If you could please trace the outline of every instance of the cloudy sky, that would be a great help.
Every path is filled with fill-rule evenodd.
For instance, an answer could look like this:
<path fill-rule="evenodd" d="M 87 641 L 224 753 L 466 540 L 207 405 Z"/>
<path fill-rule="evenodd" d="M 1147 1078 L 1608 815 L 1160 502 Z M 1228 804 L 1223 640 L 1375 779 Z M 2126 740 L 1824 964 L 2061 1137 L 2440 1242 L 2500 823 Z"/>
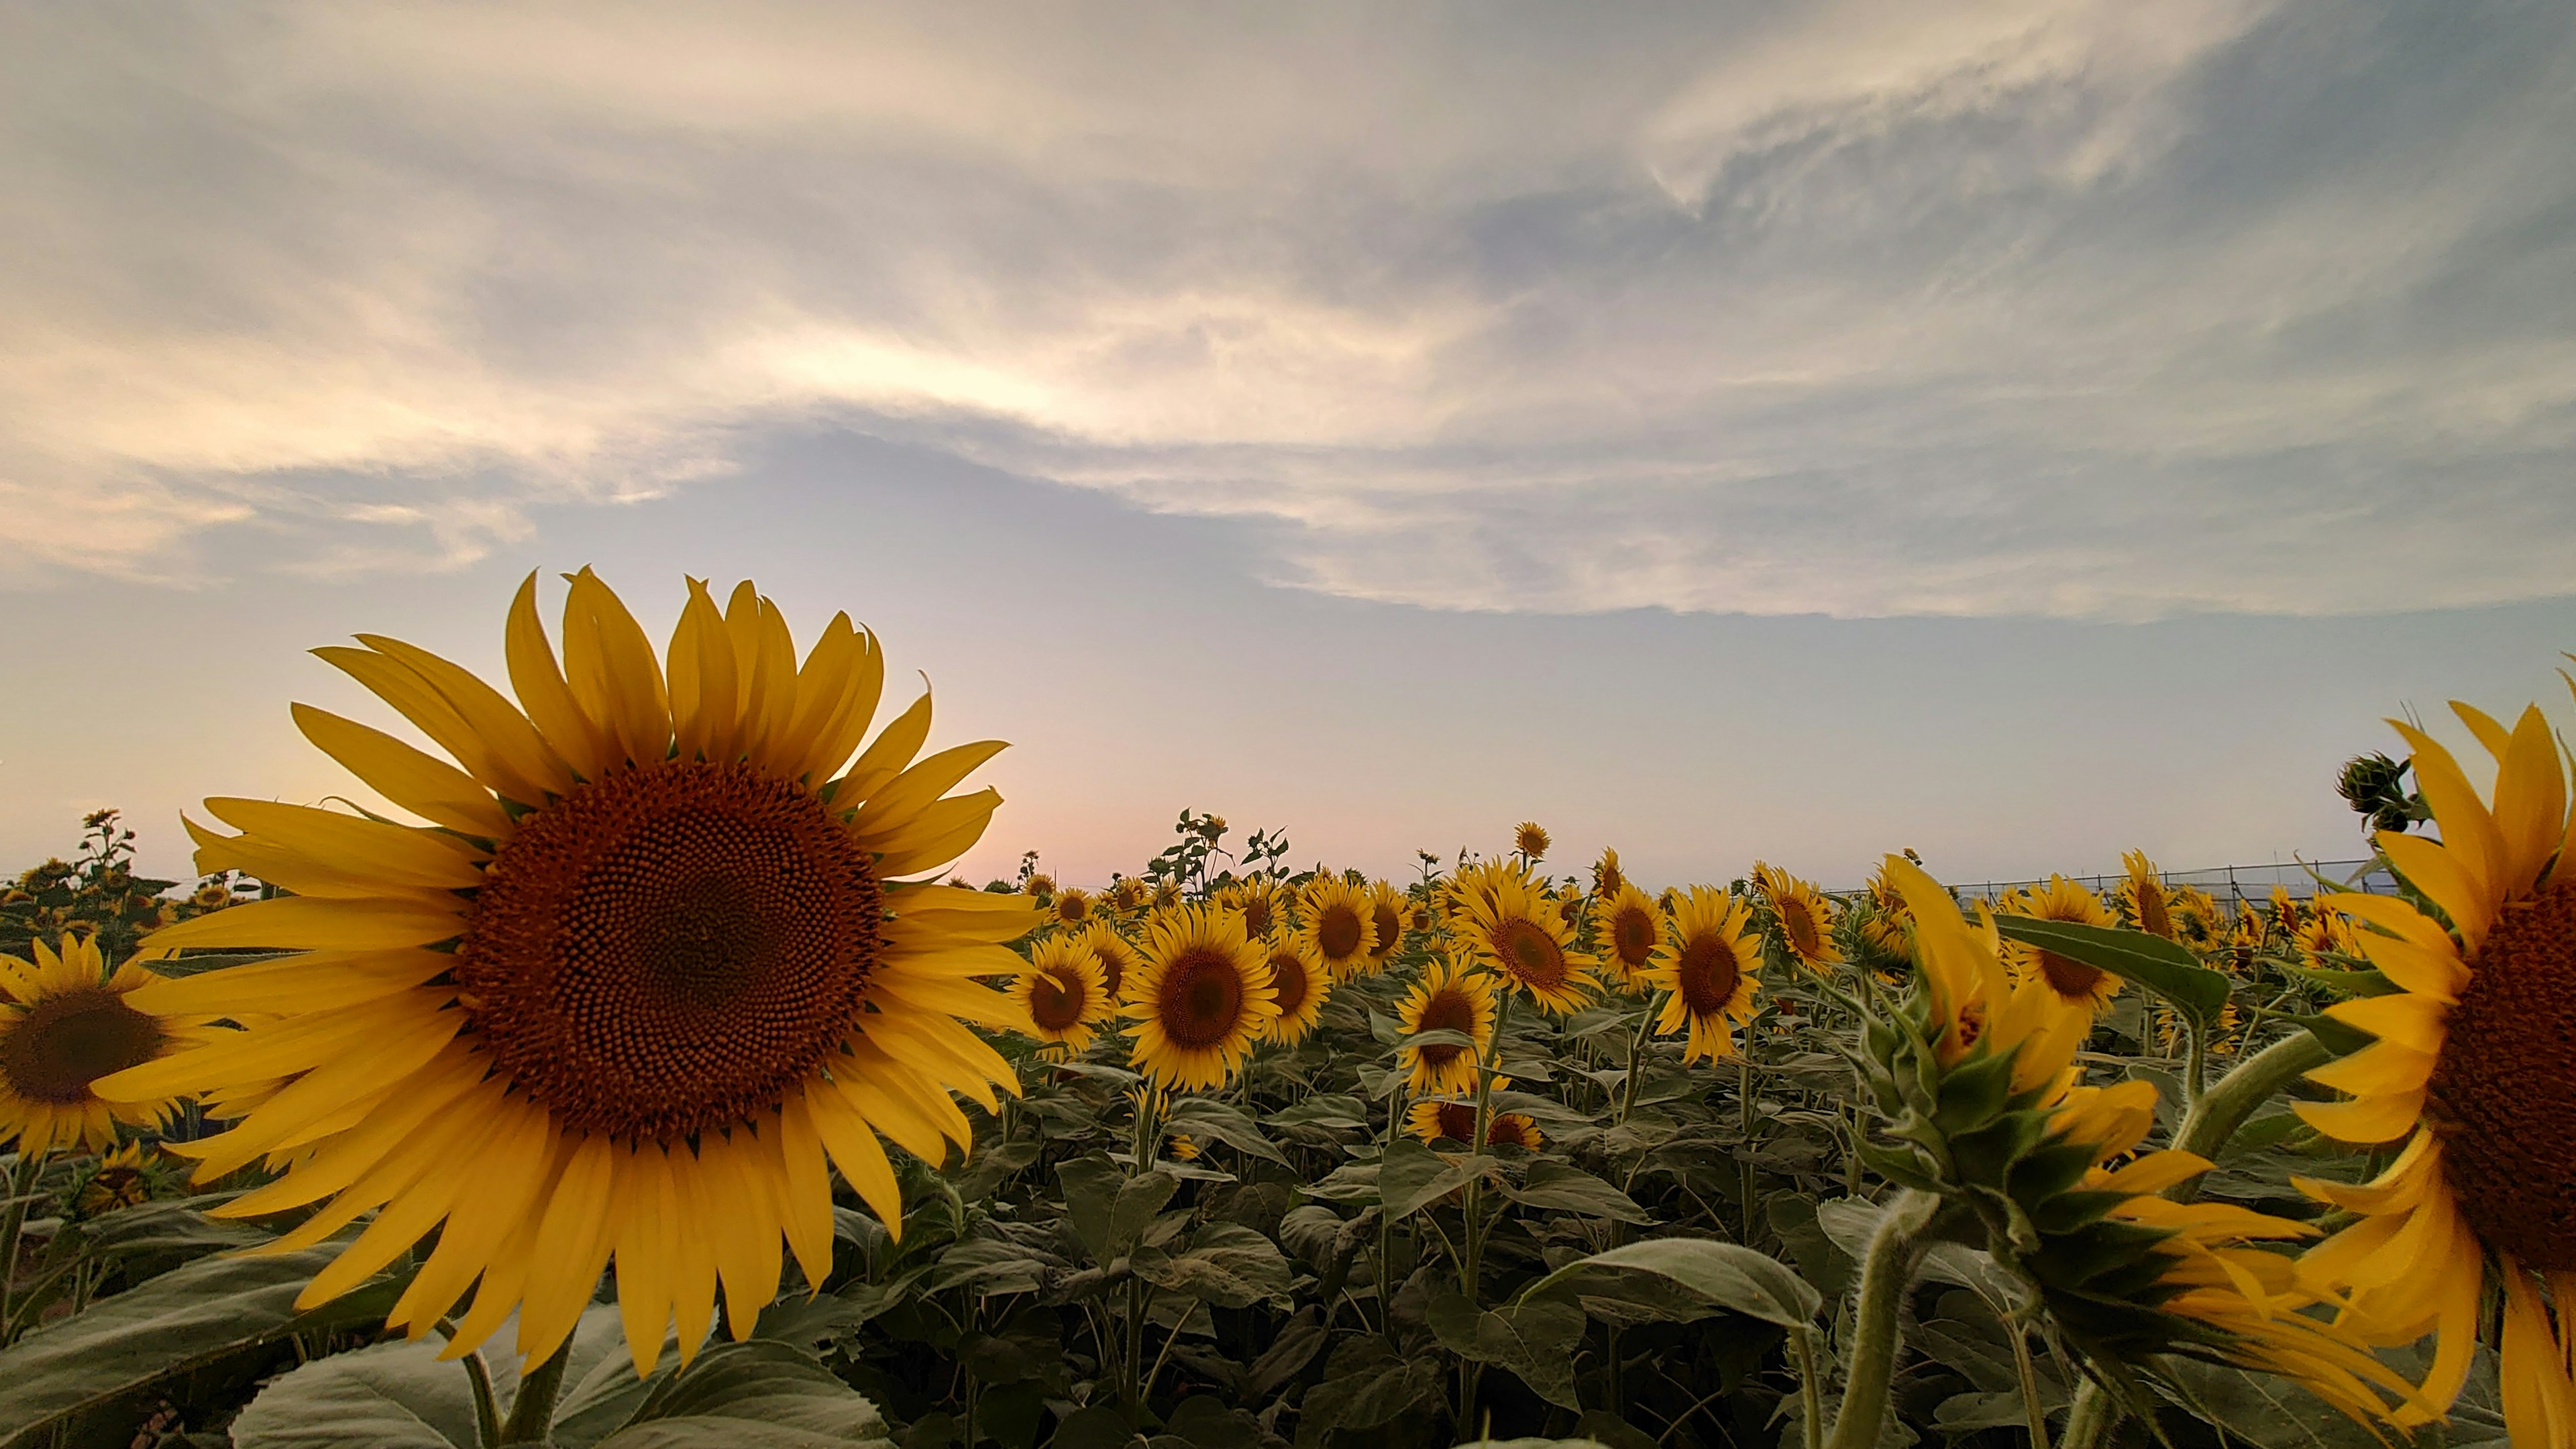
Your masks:
<path fill-rule="evenodd" d="M 346 787 L 292 735 L 286 700 L 371 708 L 303 649 L 365 628 L 496 667 L 500 610 L 526 573 L 596 564 L 659 627 L 689 574 L 756 578 L 811 629 L 845 608 L 939 686 L 941 738 L 1018 741 L 991 773 L 1010 798 L 979 868 L 1032 848 L 1091 878 L 1150 854 L 1185 804 L 1287 829 L 1300 850 L 1387 870 L 1539 817 L 1582 853 L 1611 840 L 1652 876 L 1735 875 L 1758 854 L 1838 882 L 1903 844 L 1958 880 L 2107 867 L 2130 844 L 2184 867 L 2355 851 L 2329 776 L 2398 709 L 2548 697 L 2576 623 L 2576 11 L 2561 4 L 1858 2 L 1809 5 L 1282 7 L 0 6 L 0 865 L 68 847 L 83 808 L 125 806 L 158 864 L 181 869 L 176 812 L 209 792 L 316 799 Z"/>

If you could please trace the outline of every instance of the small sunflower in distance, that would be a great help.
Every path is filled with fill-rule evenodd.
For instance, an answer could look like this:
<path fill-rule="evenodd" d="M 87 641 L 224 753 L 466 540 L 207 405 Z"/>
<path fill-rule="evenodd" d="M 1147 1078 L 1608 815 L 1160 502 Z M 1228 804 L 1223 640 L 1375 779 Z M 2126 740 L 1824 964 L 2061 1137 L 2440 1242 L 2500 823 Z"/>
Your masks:
<path fill-rule="evenodd" d="M 1556 904 L 1525 877 L 1514 874 L 1498 881 L 1491 894 L 1472 901 L 1460 932 L 1475 960 L 1547 1010 L 1563 1013 L 1578 1010 L 1590 1001 L 1595 962 L 1591 956 L 1573 951 L 1574 933 Z"/>
<path fill-rule="evenodd" d="M 1057 884 L 1052 876 L 1044 872 L 1032 872 L 1022 883 L 1020 889 L 1022 894 L 1041 899 L 1049 898 L 1057 891 Z"/>
<path fill-rule="evenodd" d="M 1078 888 L 1067 887 L 1060 890 L 1052 897 L 1049 914 L 1058 925 L 1066 927 L 1079 927 L 1088 923 L 1093 915 L 1094 900 L 1089 893 Z"/>
<path fill-rule="evenodd" d="M 1616 896 L 1627 882 L 1621 868 L 1615 848 L 1605 847 L 1600 858 L 1593 867 L 1593 894 L 1602 897 Z"/>
<path fill-rule="evenodd" d="M 1597 957 L 1622 987 L 1633 990 L 1639 987 L 1641 975 L 1652 963 L 1664 936 L 1664 919 L 1655 902 L 1636 886 L 1622 881 L 1615 889 L 1593 896 L 1591 914 Z"/>
<path fill-rule="evenodd" d="M 1721 1059 L 1734 1054 L 1733 1026 L 1752 1020 L 1760 956 L 1759 937 L 1752 931 L 1750 905 L 1724 891 L 1699 885 L 1683 896 L 1664 928 L 1651 965 L 1640 977 L 1647 985 L 1670 992 L 1655 1029 L 1665 1035 L 1687 1029 L 1684 1065 L 1702 1057 Z"/>
<path fill-rule="evenodd" d="M 1124 983 L 1125 1000 L 1135 1024 L 1131 1064 L 1154 1082 L 1187 1090 L 1218 1087 L 1231 1078 L 1278 1012 L 1271 968 L 1261 947 L 1246 935 L 1243 917 L 1236 911 L 1193 904 L 1157 916 L 1148 922 L 1141 968 Z"/>
<path fill-rule="evenodd" d="M 2015 943 L 2007 946 L 2008 958 L 2022 976 L 2042 979 L 2061 1003 L 2098 1016 L 2121 989 L 2121 977 L 2038 947 Z M 2010 893 L 1999 903 L 2002 913 L 2034 919 L 2103 927 L 2116 926 L 2116 917 L 2091 890 L 2065 877 L 2052 875 L 2045 884 Z"/>
<path fill-rule="evenodd" d="M 540 1362 L 564 1344 L 612 1260 L 633 1365 L 649 1374 L 675 1324 L 684 1362 L 707 1338 L 720 1285 L 732 1333 L 744 1338 L 778 1290 L 784 1244 L 815 1283 L 832 1265 L 830 1163 L 892 1232 L 902 1223 L 901 1188 L 878 1135 L 933 1163 L 973 1136 L 952 1089 L 995 1111 L 1015 1071 L 965 1024 L 1024 1025 L 1016 1004 L 973 980 L 1022 968 L 1004 945 L 1038 923 L 1030 898 L 901 880 L 940 869 L 974 845 L 1000 797 L 947 792 L 1003 746 L 985 741 L 918 757 L 931 723 L 927 694 L 867 741 L 885 674 L 877 640 L 836 616 L 799 665 L 785 616 L 745 582 L 722 611 L 695 579 L 665 656 L 608 586 L 586 570 L 570 579 L 560 660 L 539 619 L 532 575 L 509 610 L 504 650 L 517 702 L 453 663 L 391 637 L 317 651 L 413 721 L 456 765 L 340 716 L 297 706 L 306 736 L 426 827 L 263 800 L 215 799 L 207 808 L 241 834 L 194 827 L 201 871 L 241 870 L 292 891 L 164 929 L 150 946 L 268 948 L 298 954 L 142 986 L 137 1007 L 232 1017 L 247 1028 L 100 1083 L 126 1101 L 180 1091 L 257 1093 L 230 1131 L 170 1148 L 197 1159 L 201 1183 L 260 1161 L 278 1178 L 214 1210 L 243 1218 L 315 1206 L 279 1246 L 311 1246 L 376 1213 L 297 1299 L 307 1309 L 351 1290 L 435 1231 L 437 1240 L 387 1319 L 421 1338 L 457 1310 L 446 1354 L 470 1353 L 515 1313 L 518 1352 Z"/>
<path fill-rule="evenodd" d="M 1401 947 L 1407 930 L 1408 916 L 1403 896 L 1388 882 L 1380 879 L 1369 886 L 1367 896 L 1374 933 L 1365 969 L 1373 975 L 1385 971 Z"/>
<path fill-rule="evenodd" d="M 1112 1015 L 1112 1000 L 1105 987 L 1100 959 L 1081 936 L 1051 935 L 1032 948 L 1029 966 L 1015 978 L 1011 993 L 1027 1013 L 1034 1036 L 1068 1056 L 1077 1055 L 1090 1046 L 1098 1023 Z"/>
<path fill-rule="evenodd" d="M 1335 979 L 1301 936 L 1274 935 L 1264 946 L 1264 956 L 1271 970 L 1277 1014 L 1269 1023 L 1265 1038 L 1292 1046 L 1302 1041 L 1320 1020 L 1324 1004 Z"/>
<path fill-rule="evenodd" d="M 1407 1071 L 1409 1089 L 1417 1093 L 1463 1092 L 1475 1089 L 1477 1059 L 1493 1029 L 1497 997 L 1491 979 L 1462 969 L 1445 956 L 1430 963 L 1398 1010 L 1399 1027 L 1407 1037 L 1436 1030 L 1461 1032 L 1477 1045 L 1471 1047 L 1445 1043 L 1400 1046 L 1398 1064 Z"/>
<path fill-rule="evenodd" d="M 2423 1394 L 2436 1411 L 2455 1401 L 2470 1370 L 2488 1284 L 2503 1290 L 2502 1393 L 2512 1443 L 2563 1446 L 2576 1434 L 2576 1390 L 2567 1371 L 2576 1336 L 2576 974 L 2576 825 L 2551 728 L 2535 706 L 2509 730 L 2479 711 L 2453 704 L 2498 766 L 2490 807 L 2448 750 L 2408 724 L 2391 721 L 2413 748 L 2411 763 L 2442 839 L 2383 829 L 2374 843 L 2446 922 L 2398 897 L 2339 893 L 2316 897 L 2315 910 L 2359 923 L 2353 946 L 2398 990 L 2337 1003 L 2326 1015 L 2377 1036 L 2377 1042 L 2309 1074 L 2311 1080 L 2351 1095 L 2349 1102 L 2292 1104 L 2312 1128 L 2346 1143 L 2402 1147 L 2379 1176 L 2361 1187 L 2302 1179 L 2304 1190 L 2359 1219 L 2302 1257 L 2302 1276 L 2322 1289 L 2348 1288 L 2355 1312 L 2381 1343 L 2437 1335 Z"/>
<path fill-rule="evenodd" d="M 1105 922 L 1095 922 L 1080 935 L 1079 941 L 1096 959 L 1102 977 L 1105 1012 L 1123 999 L 1125 982 L 1141 963 L 1142 958 L 1136 947 Z"/>
<path fill-rule="evenodd" d="M 1115 880 L 1108 895 L 1108 903 L 1112 909 L 1122 912 L 1132 912 L 1143 908 L 1150 898 L 1150 887 L 1140 878 L 1122 876 Z"/>
<path fill-rule="evenodd" d="M 1376 914 L 1368 893 L 1338 876 L 1319 874 L 1301 890 L 1298 902 L 1301 919 L 1294 933 L 1297 941 L 1309 951 L 1334 982 L 1345 981 L 1368 970 L 1377 936 Z"/>
<path fill-rule="evenodd" d="M 1156 881 L 1150 893 L 1148 904 L 1151 909 L 1162 910 L 1175 907 L 1181 902 L 1181 888 L 1176 880 L 1165 878 Z"/>
<path fill-rule="evenodd" d="M 1823 893 L 1811 883 L 1772 866 L 1757 861 L 1752 883 L 1772 912 L 1791 955 L 1811 969 L 1820 971 L 1842 959 L 1833 939 L 1831 905 Z"/>
<path fill-rule="evenodd" d="M 1476 1109 L 1473 1100 L 1429 1099 L 1414 1102 L 1407 1108 L 1407 1129 L 1410 1135 L 1425 1143 L 1446 1140 L 1467 1145 L 1475 1135 Z M 1544 1139 L 1533 1118 L 1525 1112 L 1491 1112 L 1486 1131 L 1487 1146 L 1509 1145 L 1535 1151 Z M 1497 1078 L 1494 1085 L 1497 1092 L 1508 1085 L 1509 1078 Z"/>
<path fill-rule="evenodd" d="M 1247 935 L 1255 939 L 1266 936 L 1280 924 L 1281 904 L 1278 889 L 1267 878 L 1253 878 L 1235 883 L 1220 894 L 1218 903 L 1239 913 Z"/>
<path fill-rule="evenodd" d="M 1523 821 L 1514 830 L 1514 849 L 1528 864 L 1535 864 L 1544 858 L 1552 843 L 1549 833 L 1535 821 Z"/>
<path fill-rule="evenodd" d="M 2116 891 L 2127 919 L 2139 930 L 2170 940 L 2178 939 L 2179 933 L 2174 917 L 2173 897 L 2156 865 L 2143 851 L 2132 850 L 2123 853 L 2122 860 L 2125 874 Z"/>
<path fill-rule="evenodd" d="M 56 1150 L 101 1151 L 116 1142 L 116 1125 L 152 1126 L 176 1109 L 180 1092 L 107 1099 L 92 1089 L 100 1079 L 215 1039 L 205 1017 L 165 1015 L 133 1000 L 133 993 L 161 979 L 133 961 L 108 974 L 95 939 L 66 933 L 55 950 L 39 939 L 31 942 L 34 962 L 0 955 L 0 1142 L 31 1158 Z"/>

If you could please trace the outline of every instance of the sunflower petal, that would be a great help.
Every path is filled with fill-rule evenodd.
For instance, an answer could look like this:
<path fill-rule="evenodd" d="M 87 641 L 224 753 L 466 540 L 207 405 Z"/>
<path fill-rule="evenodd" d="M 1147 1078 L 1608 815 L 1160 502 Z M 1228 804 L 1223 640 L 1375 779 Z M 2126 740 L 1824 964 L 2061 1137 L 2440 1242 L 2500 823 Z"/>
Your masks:
<path fill-rule="evenodd" d="M 2414 772 L 2441 832 L 2443 843 L 2468 881 L 2470 897 L 2485 913 L 2473 925 L 2455 914 L 2453 924 L 2482 935 L 2502 890 L 2503 845 L 2494 817 L 2449 751 L 2429 736 L 2402 721 L 2390 721 L 2412 748 Z"/>
<path fill-rule="evenodd" d="M 511 833 L 511 821 L 487 788 L 471 775 L 385 733 L 324 710 L 298 703 L 290 706 L 295 723 L 307 739 L 392 804 L 437 824 L 483 839 L 503 839 Z"/>
<path fill-rule="evenodd" d="M 575 773 L 586 779 L 598 779 L 614 755 L 606 723 L 583 709 L 570 688 L 545 631 L 537 608 L 537 574 L 532 570 L 513 599 L 505 627 L 505 658 L 513 689 L 538 732 Z"/>
<path fill-rule="evenodd" d="M 2501 756 L 2495 792 L 2495 820 L 2501 843 L 2500 887 L 2508 900 L 2528 894 L 2559 847 L 2567 824 L 2566 781 L 2561 769 L 2556 743 L 2544 715 L 2533 705 L 2519 718 L 2506 751 Z"/>
<path fill-rule="evenodd" d="M 570 689 L 587 715 L 602 722 L 615 753 L 635 764 L 655 763 L 669 757 L 672 737 L 671 711 L 661 664 L 647 636 L 620 599 L 587 567 L 571 577 L 564 618 L 565 672 Z"/>
<path fill-rule="evenodd" d="M 358 634 L 359 641 L 408 668 L 447 701 L 474 734 L 488 755 L 516 776 L 551 794 L 565 793 L 573 783 L 570 769 L 516 705 L 473 673 L 433 653 L 397 639 L 373 634 Z M 522 803 L 542 803 L 542 796 Z"/>

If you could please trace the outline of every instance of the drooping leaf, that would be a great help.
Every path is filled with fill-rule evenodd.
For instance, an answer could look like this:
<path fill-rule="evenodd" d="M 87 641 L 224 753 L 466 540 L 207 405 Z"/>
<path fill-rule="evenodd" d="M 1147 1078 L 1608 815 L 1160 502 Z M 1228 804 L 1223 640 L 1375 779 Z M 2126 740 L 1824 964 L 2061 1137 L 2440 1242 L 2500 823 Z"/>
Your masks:
<path fill-rule="evenodd" d="M 1479 1156 L 1452 1157 L 1437 1152 L 1418 1140 L 1406 1138 L 1391 1144 L 1380 1164 L 1377 1185 L 1387 1221 L 1396 1222 L 1464 1186 L 1490 1165 L 1490 1160 Z"/>
<path fill-rule="evenodd" d="M 1233 1104 L 1203 1097 L 1192 1097 L 1175 1104 L 1166 1124 L 1170 1130 L 1208 1137 L 1256 1157 L 1285 1165 L 1287 1160 L 1275 1144 L 1262 1134 L 1247 1115 Z"/>
<path fill-rule="evenodd" d="M 1527 1207 L 1565 1212 L 1629 1223 L 1647 1223 L 1654 1219 L 1624 1192 L 1598 1177 L 1550 1158 L 1532 1162 L 1519 1187 L 1506 1186 L 1503 1191 L 1512 1201 Z"/>
<path fill-rule="evenodd" d="M 1157 1286 L 1226 1308 L 1239 1308 L 1287 1293 L 1292 1277 L 1288 1263 L 1271 1240 L 1240 1224 L 1220 1222 L 1204 1224 L 1194 1233 L 1186 1250 L 1175 1254 L 1148 1247 L 1137 1248 L 1131 1258 L 1136 1274 Z"/>
<path fill-rule="evenodd" d="M 1104 1266 L 1127 1253 L 1178 1188 L 1178 1178 L 1160 1169 L 1132 1177 L 1105 1157 L 1092 1156 L 1059 1163 L 1057 1172 L 1066 1194 L 1066 1211 L 1078 1237 L 1091 1252 L 1095 1262 Z"/>
<path fill-rule="evenodd" d="M 2226 975 L 2202 966 L 2188 948 L 2146 932 L 2000 914 L 1994 919 L 2002 936 L 2120 976 L 2162 995 L 2207 1027 L 2216 1023 L 2227 1002 L 2230 989 Z"/>
<path fill-rule="evenodd" d="M 839 1446 L 892 1449 L 885 1424 L 871 1402 L 839 1380 L 815 1356 L 785 1344 L 757 1340 L 711 1347 L 686 1371 L 655 1385 L 626 1425 L 599 1441 L 596 1449 L 835 1449 Z"/>
<path fill-rule="evenodd" d="M 1425 1317 L 1443 1345 L 1464 1358 L 1505 1368 L 1550 1402 L 1569 1408 L 1579 1408 L 1572 1357 L 1586 1330 L 1585 1314 L 1571 1303 L 1546 1300 L 1509 1304 L 1495 1310 L 1480 1310 L 1473 1300 L 1453 1291 L 1434 1299 Z"/>
<path fill-rule="evenodd" d="M 1659 1317 L 1690 1318 L 1726 1309 L 1787 1328 L 1809 1323 L 1821 1306 L 1821 1295 L 1792 1269 L 1743 1245 L 1706 1239 L 1664 1238 L 1625 1245 L 1569 1263 L 1529 1286 L 1520 1296 L 1522 1303 L 1552 1298 L 1630 1303 Z"/>

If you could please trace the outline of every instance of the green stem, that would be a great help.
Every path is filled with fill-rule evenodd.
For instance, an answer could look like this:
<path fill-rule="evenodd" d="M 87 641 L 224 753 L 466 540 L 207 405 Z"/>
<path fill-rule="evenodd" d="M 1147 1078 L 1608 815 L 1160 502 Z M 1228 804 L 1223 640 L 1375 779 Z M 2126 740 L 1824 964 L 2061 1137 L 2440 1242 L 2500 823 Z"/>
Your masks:
<path fill-rule="evenodd" d="M 1636 1030 L 1631 1039 L 1622 1099 L 1615 1119 L 1617 1124 L 1624 1125 L 1635 1106 L 1643 1073 L 1643 1064 L 1651 1039 L 1652 1026 L 1658 1014 L 1664 993 L 1657 992 L 1653 995 L 1641 1016 Z"/>
<path fill-rule="evenodd" d="M 2058 1442 L 2058 1449 L 2100 1449 L 2111 1441 L 2112 1432 L 2125 1414 L 2098 1380 L 2087 1378 L 2077 1390 L 2064 1432 Z"/>
<path fill-rule="evenodd" d="M 1901 1192 L 1883 1214 L 1868 1249 L 1855 1313 L 1853 1350 L 1843 1398 L 1830 1439 L 1830 1449 L 1874 1449 L 1887 1410 L 1901 1336 L 1900 1315 L 1925 1246 L 1924 1231 L 1941 1205 L 1939 1196 L 1910 1189 Z"/>
<path fill-rule="evenodd" d="M 46 1153 L 28 1154 L 22 1151 L 6 1181 L 9 1200 L 5 1210 L 0 1210 L 0 1345 L 6 1345 L 14 1336 L 9 1329 L 18 1255 L 28 1206 L 46 1161 Z"/>
<path fill-rule="evenodd" d="M 460 1362 L 468 1378 L 475 1408 L 477 1449 L 495 1449 L 501 1442 L 502 1424 L 487 1362 L 478 1349 L 464 1355 Z M 452 1342 L 457 1333 L 453 1320 L 442 1318 L 437 1325 L 440 1334 Z"/>
<path fill-rule="evenodd" d="M 2029 1348 L 2027 1325 L 2016 1320 L 2007 1322 L 2006 1327 L 2011 1336 L 2019 1385 L 2032 1449 L 2051 1449 L 2046 1424 L 2046 1412 L 2038 1397 L 2035 1367 Z"/>
<path fill-rule="evenodd" d="M 1805 1449 L 1822 1449 L 1824 1438 L 1821 1401 L 1822 1387 L 1820 1383 L 1811 1327 L 1802 1323 L 1792 1329 L 1790 1337 L 1799 1368 Z"/>
<path fill-rule="evenodd" d="M 571 1340 L 569 1335 L 546 1360 L 523 1372 L 510 1414 L 501 1428 L 498 1443 L 505 1445 L 529 1444 L 544 1445 L 549 1439 L 553 1414 L 568 1361 Z"/>
<path fill-rule="evenodd" d="M 1738 1056 L 1739 1127 L 1738 1190 L 1740 1217 L 1738 1243 L 1750 1247 L 1754 1236 L 1756 1176 L 1752 1156 L 1756 1123 L 1752 1069 L 1749 1058 L 1752 1045 L 1749 1027 L 1744 1048 Z"/>
<path fill-rule="evenodd" d="M 1477 1072 L 1477 1093 L 1470 1158 L 1479 1168 L 1465 1185 L 1460 1262 L 1461 1291 L 1481 1310 L 1481 1256 L 1484 1243 L 1482 1159 L 1490 1129 L 1492 1084 L 1499 1067 L 1500 1045 L 1512 998 L 1508 987 L 1498 996 L 1493 1024 Z M 1462 1360 L 1458 1423 L 1462 1431 L 1473 1423 L 1482 1365 Z"/>
<path fill-rule="evenodd" d="M 2311 1033 L 2303 1030 L 2244 1059 L 2192 1103 L 2175 1137 L 2175 1147 L 2213 1160 L 2256 1109 L 2304 1073 L 2331 1060 L 2331 1052 Z M 2198 1191 L 2196 1178 L 2168 1194 L 2186 1202 Z"/>

